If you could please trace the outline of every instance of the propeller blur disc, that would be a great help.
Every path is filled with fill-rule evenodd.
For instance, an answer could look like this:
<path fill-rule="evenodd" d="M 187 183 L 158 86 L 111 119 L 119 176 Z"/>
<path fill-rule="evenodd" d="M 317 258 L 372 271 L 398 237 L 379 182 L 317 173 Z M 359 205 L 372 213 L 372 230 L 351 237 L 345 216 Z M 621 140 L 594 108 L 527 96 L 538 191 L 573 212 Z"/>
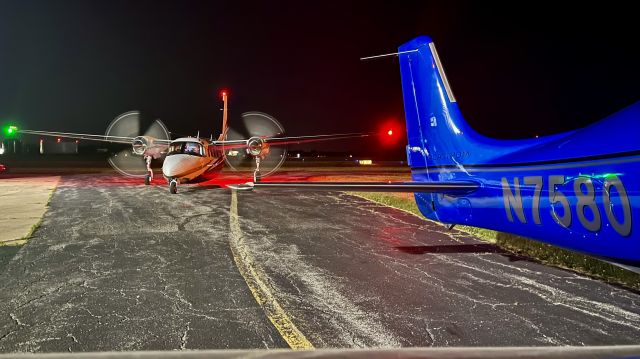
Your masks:
<path fill-rule="evenodd" d="M 228 140 L 240 140 L 255 137 L 267 138 L 284 136 L 284 128 L 275 118 L 265 113 L 255 112 L 246 112 L 241 115 L 241 125 L 234 128 L 229 128 L 226 138 Z M 269 146 L 268 154 L 260 160 L 260 170 L 262 178 L 276 172 L 286 159 L 287 154 L 287 150 L 286 146 Z M 255 159 L 247 153 L 245 149 L 231 148 L 224 148 L 225 161 L 229 167 L 236 171 L 248 171 L 255 169 Z"/>
<path fill-rule="evenodd" d="M 142 124 L 141 117 L 139 111 L 130 111 L 117 116 L 110 124 L 107 128 L 105 135 L 110 136 L 133 138 L 142 135 L 149 136 L 154 138 L 166 140 L 170 139 L 169 132 L 160 120 L 156 120 L 146 127 L 146 131 L 141 132 Z M 146 165 L 143 156 L 134 154 L 132 145 L 127 145 L 126 147 L 110 157 L 107 161 L 115 170 L 124 175 L 134 177 L 144 177 L 147 173 Z"/>

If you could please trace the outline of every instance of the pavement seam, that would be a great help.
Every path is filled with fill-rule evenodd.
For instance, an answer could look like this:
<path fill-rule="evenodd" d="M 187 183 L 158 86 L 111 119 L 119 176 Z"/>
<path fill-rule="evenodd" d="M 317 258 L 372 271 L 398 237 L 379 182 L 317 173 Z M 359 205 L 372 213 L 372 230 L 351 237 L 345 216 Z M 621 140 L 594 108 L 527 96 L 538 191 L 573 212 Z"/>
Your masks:
<path fill-rule="evenodd" d="M 234 261 L 240 273 L 244 279 L 254 298 L 266 314 L 268 318 L 284 339 L 292 349 L 300 349 L 305 350 L 314 349 L 313 345 L 295 325 L 289 316 L 278 302 L 272 292 L 270 287 L 265 279 L 266 275 L 260 270 L 256 266 L 253 258 L 247 249 L 240 226 L 237 207 L 237 192 L 232 189 L 229 226 L 230 224 L 230 247 Z"/>

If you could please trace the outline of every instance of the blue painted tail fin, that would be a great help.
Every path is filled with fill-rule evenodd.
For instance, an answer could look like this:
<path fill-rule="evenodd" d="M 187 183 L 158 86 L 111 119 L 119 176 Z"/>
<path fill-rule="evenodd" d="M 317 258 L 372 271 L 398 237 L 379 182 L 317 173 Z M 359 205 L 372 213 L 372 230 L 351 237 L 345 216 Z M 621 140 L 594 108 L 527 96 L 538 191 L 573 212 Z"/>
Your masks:
<path fill-rule="evenodd" d="M 402 86 L 408 137 L 407 154 L 410 167 L 415 168 L 438 165 L 454 165 L 456 161 L 463 161 L 469 157 L 473 146 L 462 136 L 467 134 L 470 130 L 462 117 L 432 41 L 429 37 L 421 36 L 399 47 L 399 52 Z"/>
<path fill-rule="evenodd" d="M 490 139 L 475 132 L 463 118 L 445 74 L 434 44 L 429 37 L 421 36 L 410 41 L 399 47 L 399 58 L 408 138 L 407 155 L 410 167 L 415 169 L 430 166 L 440 166 L 485 163 L 495 158 L 532 145 L 533 141 L 503 141 Z"/>

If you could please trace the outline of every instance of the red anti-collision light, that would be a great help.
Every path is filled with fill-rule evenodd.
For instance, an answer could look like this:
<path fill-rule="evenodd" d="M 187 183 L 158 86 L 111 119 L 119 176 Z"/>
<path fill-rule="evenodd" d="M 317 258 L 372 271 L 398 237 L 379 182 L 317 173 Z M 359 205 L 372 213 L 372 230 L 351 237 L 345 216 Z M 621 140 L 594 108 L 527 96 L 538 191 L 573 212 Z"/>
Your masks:
<path fill-rule="evenodd" d="M 394 117 L 390 117 L 382 121 L 379 125 L 377 133 L 380 145 L 387 146 L 394 146 L 398 144 L 401 139 L 403 130 L 401 126 L 401 122 Z"/>
<path fill-rule="evenodd" d="M 226 90 L 222 90 L 220 94 L 222 98 L 226 97 L 228 95 L 228 91 Z"/>

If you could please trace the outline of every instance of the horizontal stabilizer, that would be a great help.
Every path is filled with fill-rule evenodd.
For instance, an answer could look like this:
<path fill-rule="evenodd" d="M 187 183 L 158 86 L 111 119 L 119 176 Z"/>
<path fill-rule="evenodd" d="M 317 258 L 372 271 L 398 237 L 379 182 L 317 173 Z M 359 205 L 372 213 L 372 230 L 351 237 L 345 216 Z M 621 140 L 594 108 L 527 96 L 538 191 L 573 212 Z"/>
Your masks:
<path fill-rule="evenodd" d="M 246 183 L 245 187 L 257 189 L 292 189 L 322 191 L 344 191 L 377 192 L 431 192 L 451 194 L 461 194 L 473 192 L 480 186 L 477 183 L 469 181 L 459 182 L 268 182 Z"/>

